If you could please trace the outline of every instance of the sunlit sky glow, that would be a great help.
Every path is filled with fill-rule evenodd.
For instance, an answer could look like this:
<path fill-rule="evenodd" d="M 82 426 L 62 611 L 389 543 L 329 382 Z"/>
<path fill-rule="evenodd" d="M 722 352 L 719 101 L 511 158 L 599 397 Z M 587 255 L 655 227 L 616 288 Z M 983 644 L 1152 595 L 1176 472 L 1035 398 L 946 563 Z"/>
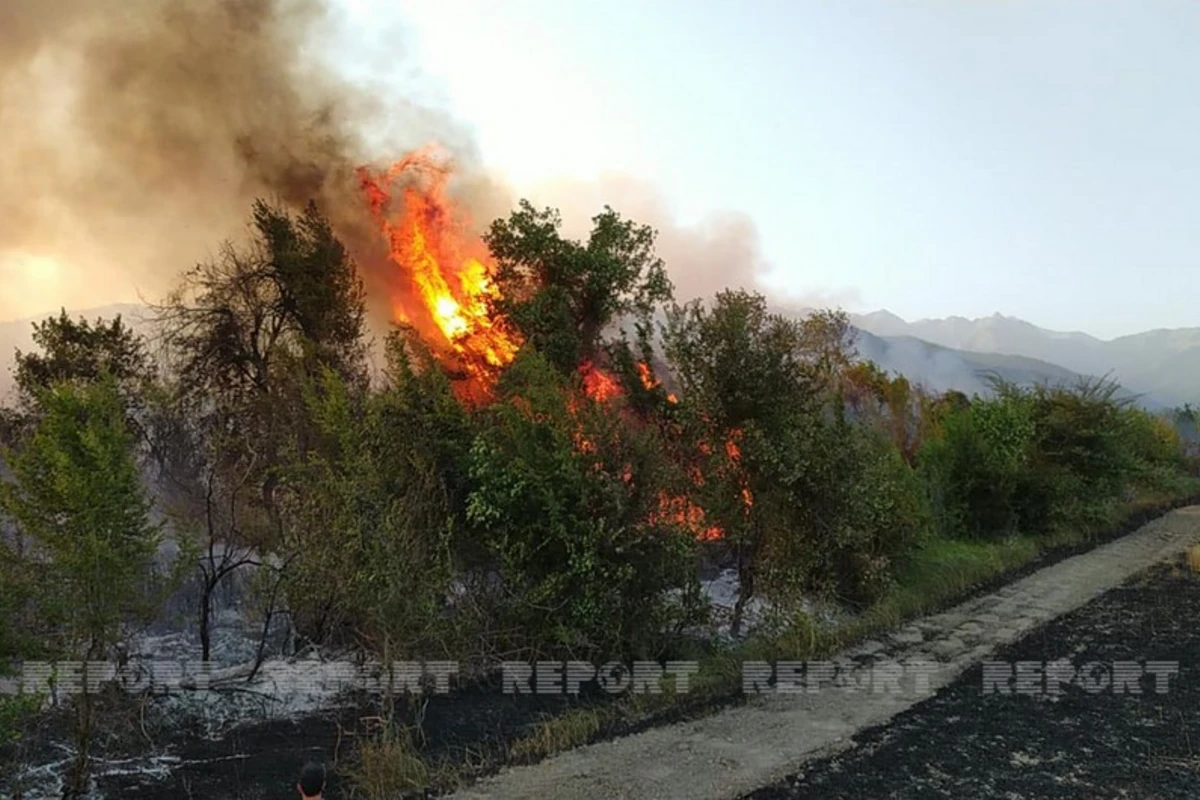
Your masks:
<path fill-rule="evenodd" d="M 448 111 L 471 130 L 486 164 L 521 190 L 558 177 L 592 178 L 607 173 L 633 174 L 659 185 L 684 221 L 724 208 L 749 213 L 758 227 L 776 291 L 856 291 L 858 311 L 886 307 L 908 318 L 1003 312 L 1055 329 L 1078 329 L 1107 337 L 1149 328 L 1200 325 L 1195 259 L 1200 250 L 1196 86 L 1200 84 L 1200 3 L 1161 1 L 945 2 L 718 2 L 714 0 L 498 1 L 337 0 L 347 12 L 347 28 L 368 34 L 402 27 L 405 86 Z"/>

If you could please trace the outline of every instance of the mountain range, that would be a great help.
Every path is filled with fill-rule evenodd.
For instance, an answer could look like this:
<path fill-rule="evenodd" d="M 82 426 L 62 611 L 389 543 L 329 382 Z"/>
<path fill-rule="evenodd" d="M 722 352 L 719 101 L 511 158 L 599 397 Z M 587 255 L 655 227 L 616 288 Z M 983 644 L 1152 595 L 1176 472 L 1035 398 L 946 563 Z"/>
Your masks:
<path fill-rule="evenodd" d="M 850 317 L 858 332 L 856 345 L 860 355 L 933 391 L 959 390 L 969 395 L 988 392 L 986 376 L 992 372 L 1009 381 L 1026 385 L 1035 383 L 1072 384 L 1084 377 L 1107 377 L 1120 383 L 1127 394 L 1136 396 L 1141 404 L 1154 409 L 1200 402 L 1200 328 L 1154 330 L 1105 341 L 1084 333 L 1050 331 L 1019 319 L 998 314 L 980 319 L 953 317 L 908 322 L 885 310 Z M 6 397 L 12 388 L 11 368 L 15 349 L 32 350 L 32 323 L 51 315 L 47 315 L 0 323 L 0 398 Z M 148 311 L 139 305 L 120 305 L 70 312 L 91 319 L 121 315 L 136 329 L 144 326 Z"/>
<path fill-rule="evenodd" d="M 1200 400 L 1200 328 L 1161 329 L 1105 340 L 1084 333 L 1047 330 L 1020 319 L 999 314 L 977 319 L 954 317 L 907 322 L 886 310 L 851 317 L 853 324 L 861 330 L 887 340 L 908 337 L 963 353 L 969 357 L 984 354 L 1032 359 L 1080 375 L 1108 377 L 1142 398 L 1144 404 L 1152 407 L 1173 406 Z"/>

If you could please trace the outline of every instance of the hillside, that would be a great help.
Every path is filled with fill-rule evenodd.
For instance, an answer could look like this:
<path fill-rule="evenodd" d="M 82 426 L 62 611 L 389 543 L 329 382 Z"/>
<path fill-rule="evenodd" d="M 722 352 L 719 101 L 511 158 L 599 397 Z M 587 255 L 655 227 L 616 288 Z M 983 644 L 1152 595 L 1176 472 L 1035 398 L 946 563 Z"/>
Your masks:
<path fill-rule="evenodd" d="M 1091 375 L 1109 375 L 1133 393 L 1146 395 L 1147 404 L 1172 406 L 1195 401 L 1200 397 L 1200 328 L 1149 331 L 1105 341 L 1081 332 L 1063 332 L 1044 329 L 1023 320 L 998 314 L 973 320 L 955 316 L 942 319 L 925 319 L 910 323 L 886 310 L 851 317 L 855 325 L 880 337 L 910 336 L 951 349 L 1008 356 L 1022 356 L 1057 365 L 1076 373 Z"/>
<path fill-rule="evenodd" d="M 1080 374 L 1051 363 L 1033 358 L 992 353 L 964 351 L 938 345 L 910 336 L 878 336 L 860 328 L 857 345 L 860 355 L 929 389 L 941 392 L 952 389 L 969 394 L 986 394 L 988 390 L 986 375 L 993 373 L 1008 381 L 1023 385 L 1038 384 L 1071 385 L 1081 378 Z"/>

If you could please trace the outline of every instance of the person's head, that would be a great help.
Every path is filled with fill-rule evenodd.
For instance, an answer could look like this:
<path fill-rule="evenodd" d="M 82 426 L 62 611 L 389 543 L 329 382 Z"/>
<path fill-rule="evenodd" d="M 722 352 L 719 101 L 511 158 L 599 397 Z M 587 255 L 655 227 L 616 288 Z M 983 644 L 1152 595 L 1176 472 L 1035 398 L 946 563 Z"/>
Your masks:
<path fill-rule="evenodd" d="M 309 800 L 321 797 L 326 785 L 326 771 L 323 764 L 311 762 L 304 766 L 297 788 L 302 798 Z"/>

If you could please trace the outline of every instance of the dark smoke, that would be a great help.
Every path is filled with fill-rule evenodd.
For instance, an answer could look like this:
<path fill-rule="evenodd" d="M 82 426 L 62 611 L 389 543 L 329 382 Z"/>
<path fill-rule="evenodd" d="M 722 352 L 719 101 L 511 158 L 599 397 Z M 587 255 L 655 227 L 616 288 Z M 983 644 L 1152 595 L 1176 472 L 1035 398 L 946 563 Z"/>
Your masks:
<path fill-rule="evenodd" d="M 213 252 L 222 239 L 239 235 L 253 197 L 265 197 L 296 206 L 314 198 L 351 239 L 361 223 L 354 170 L 360 164 L 382 162 L 436 138 L 469 163 L 471 144 L 446 118 L 395 95 L 352 84 L 322 55 L 333 48 L 338 19 L 316 0 L 7 0 L 0 4 L 0 285 L 28 291 L 0 292 L 0 317 L 43 310 L 30 304 L 84 306 L 116 299 L 113 288 L 133 286 L 154 299 L 184 269 Z M 51 267 L 20 267 L 19 257 L 52 258 L 62 266 L 59 276 L 46 274 Z M 395 64 L 404 54 L 391 48 L 379 58 Z"/>
<path fill-rule="evenodd" d="M 253 198 L 263 197 L 296 206 L 315 198 L 364 266 L 369 288 L 394 272 L 381 255 L 382 240 L 366 218 L 355 172 L 359 165 L 384 165 L 416 147 L 437 140 L 453 155 L 456 170 L 455 193 L 478 228 L 507 212 L 517 193 L 500 189 L 480 166 L 471 138 L 446 116 L 409 100 L 420 91 L 350 82 L 333 63 L 352 57 L 376 75 L 404 62 L 401 31 L 371 30 L 370 42 L 338 34 L 342 20 L 321 0 L 0 0 L 0 319 L 52 310 L 161 297 L 183 270 L 214 254 L 222 240 L 241 237 Z M 744 215 L 726 212 L 694 225 L 680 225 L 660 192 L 639 180 L 611 179 L 589 184 L 574 182 L 547 187 L 535 201 L 560 206 L 574 236 L 586 235 L 589 220 L 606 202 L 628 217 L 659 228 L 659 246 L 682 300 L 708 296 L 730 285 L 770 292 L 755 225 Z"/>

